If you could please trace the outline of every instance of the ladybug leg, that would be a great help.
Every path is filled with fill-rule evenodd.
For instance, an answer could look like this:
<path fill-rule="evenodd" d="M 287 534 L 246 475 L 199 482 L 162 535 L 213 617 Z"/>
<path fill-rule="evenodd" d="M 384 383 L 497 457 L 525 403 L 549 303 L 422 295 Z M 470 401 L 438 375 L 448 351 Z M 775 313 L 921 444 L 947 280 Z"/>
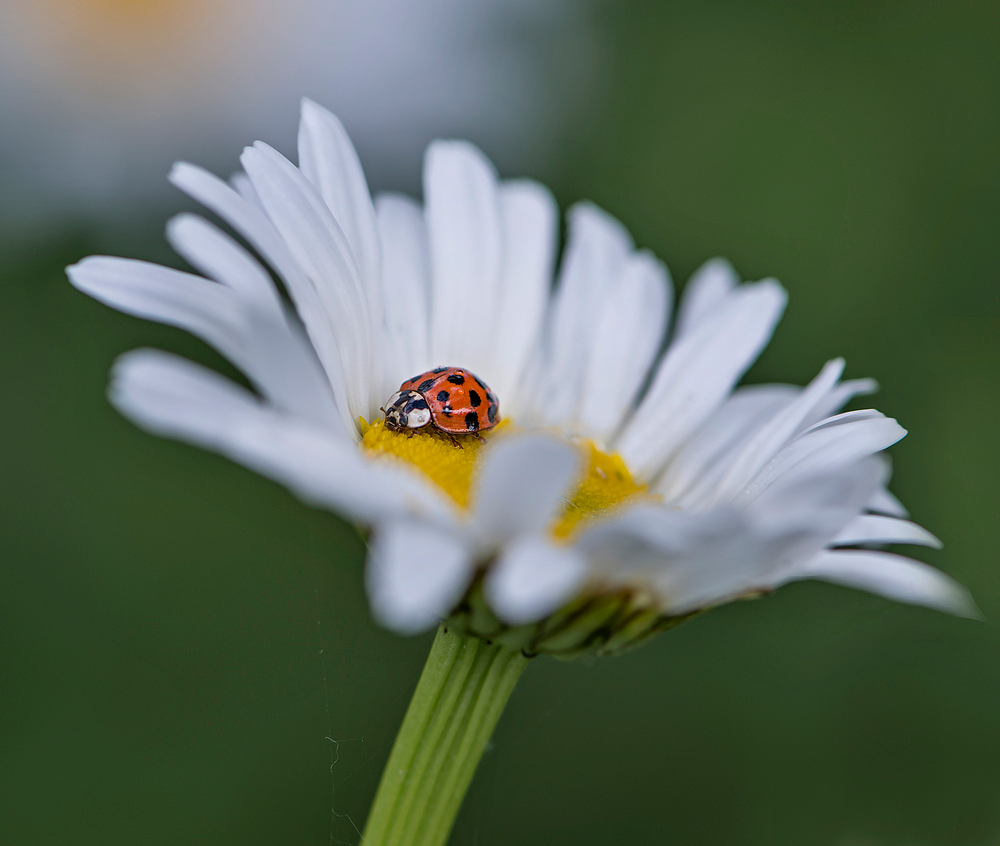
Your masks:
<path fill-rule="evenodd" d="M 479 441 L 483 443 L 487 443 L 486 442 L 482 435 L 477 431 L 474 434 L 475 438 Z"/>
<path fill-rule="evenodd" d="M 464 447 L 460 441 L 453 435 L 449 433 L 447 434 L 451 441 L 453 446 L 460 449 L 464 449 Z"/>

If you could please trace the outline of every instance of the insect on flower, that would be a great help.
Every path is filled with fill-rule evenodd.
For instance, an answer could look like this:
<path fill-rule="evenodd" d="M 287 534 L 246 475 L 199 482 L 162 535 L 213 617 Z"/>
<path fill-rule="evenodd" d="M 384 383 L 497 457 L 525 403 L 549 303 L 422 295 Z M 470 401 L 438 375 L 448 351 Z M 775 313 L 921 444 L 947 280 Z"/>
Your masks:
<path fill-rule="evenodd" d="M 499 421 L 499 404 L 495 395 L 485 383 L 469 371 L 454 367 L 439 367 L 405 381 L 383 408 L 387 428 L 391 431 L 408 430 L 412 432 L 430 425 L 447 435 L 475 434 L 493 428 Z"/>

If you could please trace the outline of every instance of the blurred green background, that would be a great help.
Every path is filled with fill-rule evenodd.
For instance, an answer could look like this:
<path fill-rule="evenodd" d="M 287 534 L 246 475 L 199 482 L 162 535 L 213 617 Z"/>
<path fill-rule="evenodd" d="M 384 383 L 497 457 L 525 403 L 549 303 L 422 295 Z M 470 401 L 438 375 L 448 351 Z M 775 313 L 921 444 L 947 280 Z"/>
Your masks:
<path fill-rule="evenodd" d="M 114 313 L 69 288 L 61 268 L 90 252 L 110 252 L 176 263 L 161 241 L 163 218 L 188 205 L 178 197 L 174 206 L 108 229 L 79 223 L 59 233 L 5 239 L 2 246 L 0 576 L 0 841 L 6 844 L 354 844 L 431 637 L 399 638 L 371 622 L 361 587 L 362 543 L 338 518 L 303 507 L 281 488 L 213 455 L 143 434 L 115 414 L 102 396 L 113 357 L 136 346 L 159 346 L 233 372 L 217 355 L 182 333 Z M 666 260 L 679 284 L 708 256 L 727 255 L 747 279 L 775 274 L 791 292 L 790 308 L 749 381 L 808 381 L 828 358 L 843 354 L 851 376 L 874 375 L 883 386 L 875 404 L 912 432 L 895 448 L 895 492 L 946 547 L 915 553 L 966 583 L 989 619 L 1000 620 L 997 501 L 1000 460 L 998 237 L 1000 230 L 1000 6 L 994 3 L 620 2 L 599 11 L 612 52 L 594 113 L 568 127 L 550 167 L 530 174 L 552 185 L 562 205 L 590 198 L 622 219 L 638 240 Z M 528 670 L 504 716 L 455 828 L 452 845 L 674 843 L 680 846 L 945 846 L 1000 845 L 1000 637 L 996 624 L 959 620 L 812 582 L 715 611 L 620 659 L 565 664 L 541 658 Z"/>

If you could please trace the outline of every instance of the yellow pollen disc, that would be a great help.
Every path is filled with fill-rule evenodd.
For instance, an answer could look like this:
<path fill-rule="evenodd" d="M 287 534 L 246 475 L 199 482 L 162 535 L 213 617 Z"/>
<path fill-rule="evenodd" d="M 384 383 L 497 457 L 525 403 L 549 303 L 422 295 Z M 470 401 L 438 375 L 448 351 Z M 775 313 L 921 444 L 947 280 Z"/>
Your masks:
<path fill-rule="evenodd" d="M 386 429 L 383 418 L 369 424 L 361 417 L 362 446 L 370 452 L 406 461 L 419 469 L 461 507 L 468 507 L 473 476 L 482 451 L 494 436 L 515 429 L 508 421 L 504 420 L 480 439 L 473 436 L 456 436 L 455 441 L 462 446 L 457 448 L 452 438 L 430 427 L 411 433 Z M 652 501 L 656 499 L 645 487 L 634 482 L 621 456 L 602 452 L 590 440 L 577 443 L 586 460 L 586 467 L 577 486 L 567 501 L 565 508 L 552 527 L 553 536 L 562 539 L 567 538 L 589 520 L 599 516 L 607 516 L 625 503 L 640 498 Z"/>

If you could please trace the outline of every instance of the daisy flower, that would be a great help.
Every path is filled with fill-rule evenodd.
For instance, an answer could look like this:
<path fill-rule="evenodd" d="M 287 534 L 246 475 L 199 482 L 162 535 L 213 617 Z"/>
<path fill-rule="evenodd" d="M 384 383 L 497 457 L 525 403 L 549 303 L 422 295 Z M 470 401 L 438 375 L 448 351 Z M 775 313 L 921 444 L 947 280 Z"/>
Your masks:
<path fill-rule="evenodd" d="M 402 632 L 420 631 L 442 620 L 530 653 L 615 652 L 703 609 L 803 579 L 821 579 L 961 615 L 977 613 L 965 588 L 926 564 L 879 549 L 888 543 L 939 545 L 886 490 L 890 467 L 880 453 L 906 434 L 897 422 L 871 409 L 837 413 L 851 398 L 875 390 L 872 380 L 841 380 L 845 362 L 833 359 L 808 386 L 735 386 L 771 337 L 787 297 L 774 279 L 743 284 L 729 264 L 716 258 L 694 273 L 673 315 L 671 280 L 662 262 L 636 246 L 619 221 L 587 202 L 569 209 L 566 249 L 556 272 L 559 229 L 556 204 L 545 187 L 528 180 L 501 180 L 481 151 L 464 142 L 434 142 L 424 157 L 424 204 L 394 193 L 371 197 L 354 148 L 338 119 L 315 103 L 303 102 L 297 166 L 260 141 L 243 152 L 242 171 L 228 183 L 190 164 L 176 164 L 169 181 L 224 220 L 238 240 L 201 216 L 180 214 L 166 228 L 170 244 L 200 275 L 124 258 L 91 257 L 67 269 L 76 288 L 121 311 L 187 329 L 213 346 L 246 374 L 255 392 L 165 351 L 139 350 L 123 355 L 114 368 L 109 397 L 120 411 L 148 431 L 213 449 L 283 484 L 309 503 L 334 510 L 372 532 L 365 577 L 373 611 L 382 624 Z M 499 426 L 456 438 L 431 426 L 393 431 L 380 410 L 406 380 L 439 367 L 463 367 L 491 388 L 499 403 Z"/>
<path fill-rule="evenodd" d="M 213 449 L 287 486 L 306 502 L 338 512 L 371 532 L 365 579 L 375 617 L 399 632 L 417 632 L 443 621 L 389 758 L 362 839 L 377 846 L 443 846 L 500 713 L 530 657 L 541 652 L 563 657 L 619 652 L 714 605 L 771 591 L 790 581 L 817 578 L 969 617 L 978 613 L 967 591 L 934 567 L 880 549 L 892 543 L 939 545 L 886 490 L 890 465 L 880 453 L 906 434 L 897 422 L 871 409 L 838 413 L 850 399 L 876 389 L 871 379 L 841 381 L 845 362 L 833 359 L 807 386 L 735 386 L 769 340 L 785 306 L 786 293 L 774 279 L 744 284 L 724 260 L 710 260 L 690 279 L 675 313 L 668 270 L 608 214 L 585 202 L 570 209 L 566 249 L 557 267 L 557 206 L 546 188 L 527 180 L 502 181 L 480 150 L 464 142 L 434 142 L 425 153 L 423 205 L 398 194 L 371 196 L 356 153 L 338 119 L 305 100 L 298 138 L 298 167 L 262 142 L 243 151 L 243 170 L 228 183 L 193 165 L 176 165 L 169 180 L 220 218 L 238 238 L 198 215 L 180 214 L 167 227 L 168 241 L 199 275 L 123 258 L 91 257 L 67 269 L 74 286 L 121 311 L 184 328 L 214 346 L 245 374 L 253 391 L 182 358 L 151 349 L 128 352 L 114 365 L 111 402 L 142 428 Z"/>

